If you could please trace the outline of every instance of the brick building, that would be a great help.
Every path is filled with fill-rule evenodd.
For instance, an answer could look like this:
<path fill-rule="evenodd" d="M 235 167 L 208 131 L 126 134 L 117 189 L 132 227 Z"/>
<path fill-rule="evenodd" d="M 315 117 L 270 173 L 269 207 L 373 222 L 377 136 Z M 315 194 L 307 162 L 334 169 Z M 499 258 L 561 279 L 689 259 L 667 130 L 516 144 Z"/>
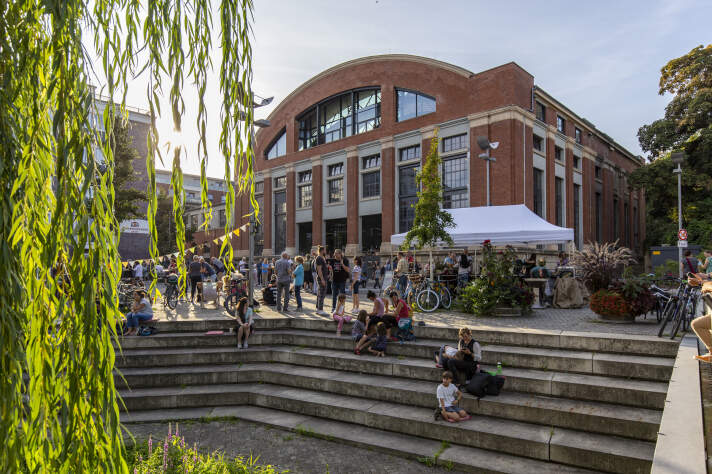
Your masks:
<path fill-rule="evenodd" d="M 257 236 L 256 254 L 272 255 L 284 251 L 305 253 L 315 244 L 326 244 L 328 249 L 345 248 L 349 256 L 371 249 L 390 250 L 390 235 L 407 231 L 413 221 L 416 193 L 415 174 L 429 148 L 436 127 L 439 131 L 445 208 L 486 206 L 485 162 L 479 158 L 478 135 L 501 144 L 492 154 L 497 160 L 491 164 L 491 205 L 524 204 L 549 222 L 574 229 L 577 247 L 588 241 L 619 241 L 635 249 L 644 238 L 644 194 L 628 189 L 627 176 L 644 162 L 536 85 L 533 76 L 513 62 L 478 73 L 432 59 L 407 55 L 386 55 L 361 58 L 332 67 L 302 84 L 278 105 L 269 117 L 271 127 L 258 131 L 256 157 L 257 191 L 262 223 Z M 236 202 L 236 215 L 246 215 L 250 210 L 246 196 Z M 244 255 L 249 247 L 246 235 L 238 238 L 238 252 Z"/>

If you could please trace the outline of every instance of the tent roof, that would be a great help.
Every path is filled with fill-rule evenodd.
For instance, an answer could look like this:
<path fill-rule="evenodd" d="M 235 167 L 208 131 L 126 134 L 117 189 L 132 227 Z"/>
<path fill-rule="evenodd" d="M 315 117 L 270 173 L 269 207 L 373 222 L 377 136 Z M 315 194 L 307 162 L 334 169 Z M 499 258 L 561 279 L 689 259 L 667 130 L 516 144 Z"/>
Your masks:
<path fill-rule="evenodd" d="M 452 216 L 456 227 L 446 229 L 454 241 L 454 245 L 479 245 L 486 240 L 490 240 L 492 244 L 565 243 L 574 239 L 574 229 L 559 227 L 549 223 L 537 215 L 524 205 L 515 205 L 461 208 L 447 210 Z M 391 235 L 391 244 L 400 245 L 404 242 L 406 233 Z"/>

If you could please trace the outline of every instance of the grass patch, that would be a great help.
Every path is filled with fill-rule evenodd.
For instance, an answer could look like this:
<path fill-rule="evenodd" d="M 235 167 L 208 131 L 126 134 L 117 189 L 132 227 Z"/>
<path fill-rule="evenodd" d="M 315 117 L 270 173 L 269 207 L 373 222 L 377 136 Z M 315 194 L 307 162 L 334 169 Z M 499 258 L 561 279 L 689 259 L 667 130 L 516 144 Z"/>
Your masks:
<path fill-rule="evenodd" d="M 433 467 L 438 464 L 438 460 L 442 453 L 451 446 L 448 441 L 442 440 L 438 451 L 433 454 L 433 456 L 421 457 L 417 458 L 418 462 L 422 463 L 429 467 Z M 453 465 L 452 461 L 448 461 L 444 464 L 448 471 L 452 469 Z"/>
<path fill-rule="evenodd" d="M 295 428 L 295 432 L 301 436 L 305 437 L 309 437 L 319 439 L 323 439 L 333 441 L 336 439 L 330 435 L 321 434 L 316 432 L 310 427 L 306 427 L 298 424 Z"/>

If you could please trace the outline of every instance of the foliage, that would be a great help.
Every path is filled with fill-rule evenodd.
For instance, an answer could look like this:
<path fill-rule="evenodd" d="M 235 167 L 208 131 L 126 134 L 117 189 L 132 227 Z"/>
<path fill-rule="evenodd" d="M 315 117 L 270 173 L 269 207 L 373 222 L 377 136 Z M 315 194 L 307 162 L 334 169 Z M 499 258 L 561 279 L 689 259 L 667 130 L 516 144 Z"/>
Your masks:
<path fill-rule="evenodd" d="M 130 464 L 130 472 L 141 474 L 165 473 L 172 474 L 196 473 L 205 474 L 274 474 L 280 472 L 270 465 L 260 465 L 257 458 L 240 456 L 227 460 L 222 453 L 216 452 L 206 454 L 199 451 L 197 445 L 191 447 L 186 445 L 184 437 L 169 432 L 168 436 L 161 442 L 154 442 L 151 438 L 147 441 L 135 446 L 127 451 L 127 458 Z"/>
<path fill-rule="evenodd" d="M 125 114 L 125 96 L 130 78 L 145 72 L 149 81 L 147 93 L 151 122 L 146 160 L 148 173 L 149 225 L 152 237 L 152 256 L 157 257 L 155 162 L 159 159 L 157 122 L 164 79 L 170 77 L 170 106 L 175 129 L 180 132 L 183 109 L 183 68 L 188 67 L 198 93 L 201 167 L 205 161 L 205 92 L 210 61 L 212 21 L 210 1 L 197 0 L 189 6 L 174 0 L 143 2 L 116 0 L 46 0 L 42 2 L 0 2 L 0 234 L 0 270 L 5 278 L 0 296 L 0 472 L 19 472 L 24 465 L 31 472 L 128 472 L 123 455 L 114 375 L 116 324 L 119 316 L 116 286 L 120 273 L 117 246 L 114 178 L 116 167 L 112 144 L 116 113 Z M 251 143 L 245 139 L 253 118 L 249 111 L 244 122 L 239 110 L 251 102 L 251 0 L 222 0 L 219 7 L 220 26 L 222 114 L 221 151 L 226 163 L 226 233 L 231 232 L 235 177 L 239 192 L 248 191 L 254 207 Z M 184 247 L 183 203 L 184 198 L 179 148 L 175 148 L 172 182 L 178 248 Z M 113 98 L 123 93 L 120 112 L 111 100 L 100 116 L 96 109 L 89 76 L 99 68 L 106 79 L 105 94 Z M 91 33 L 98 58 L 96 65 L 82 35 Z M 96 120 L 102 120 L 107 139 L 97 133 Z"/>
<path fill-rule="evenodd" d="M 124 220 L 139 216 L 138 203 L 146 199 L 146 194 L 132 187 L 136 177 L 134 169 L 134 162 L 141 158 L 133 145 L 133 141 L 129 131 L 129 122 L 120 117 L 115 120 L 114 125 L 112 149 L 114 154 L 114 174 L 113 183 L 115 195 L 114 204 L 114 216 L 119 223 Z"/>
<path fill-rule="evenodd" d="M 650 290 L 650 279 L 645 276 L 639 276 L 637 277 L 627 277 L 622 280 L 615 282 L 611 285 L 610 290 L 619 293 L 624 299 L 628 307 L 628 314 L 635 317 L 641 315 L 646 314 L 654 308 L 656 301 L 655 297 Z"/>
<path fill-rule="evenodd" d="M 458 297 L 458 302 L 464 311 L 479 315 L 489 314 L 497 307 L 518 307 L 525 311 L 530 309 L 534 299 L 534 295 L 530 288 L 524 286 L 521 280 L 515 276 L 513 270 L 516 254 L 511 246 L 507 246 L 503 251 L 495 252 L 489 241 L 484 241 L 483 247 L 481 276 L 473 281 L 463 289 Z"/>
<path fill-rule="evenodd" d="M 574 252 L 572 260 L 572 263 L 578 267 L 580 278 L 592 294 L 602 289 L 608 289 L 611 284 L 620 277 L 625 266 L 635 262 L 630 249 L 623 247 L 618 247 L 618 241 L 611 243 L 598 243 L 596 242 L 585 245 L 583 250 Z"/>
<path fill-rule="evenodd" d="M 712 162 L 709 158 L 712 154 L 712 72 L 712 45 L 696 47 L 686 55 L 669 61 L 661 70 L 659 94 L 673 94 L 673 98 L 666 107 L 664 117 L 640 128 L 638 134 L 641 147 L 648 155 L 650 163 L 632 173 L 630 179 L 631 186 L 646 191 L 646 245 L 675 244 L 678 227 L 677 194 L 677 177 L 672 173 L 673 167 L 669 154 L 673 150 L 685 151 L 687 159 L 682 168 L 683 225 L 688 231 L 688 239 L 691 243 L 706 244 L 712 239 Z"/>
<path fill-rule="evenodd" d="M 418 249 L 425 247 L 433 247 L 440 242 L 446 242 L 450 247 L 454 245 L 452 238 L 446 229 L 454 226 L 453 218 L 448 212 L 440 207 L 442 200 L 442 185 L 440 171 L 442 161 L 439 156 L 438 149 L 439 138 L 436 130 L 431 142 L 429 153 L 426 157 L 422 170 L 417 173 L 416 178 L 419 188 L 417 195 L 418 199 L 415 205 L 415 215 L 413 225 L 406 235 L 402 248 L 406 250 L 414 246 Z"/>
<path fill-rule="evenodd" d="M 605 289 L 599 289 L 590 296 L 590 307 L 592 311 L 599 315 L 619 318 L 623 318 L 630 313 L 630 309 L 626 301 L 625 297 L 616 291 L 612 291 Z"/>
<path fill-rule="evenodd" d="M 178 251 L 178 247 L 176 241 L 176 224 L 173 212 L 173 199 L 161 190 L 159 190 L 157 200 L 156 225 L 162 231 L 157 234 L 158 242 L 157 240 L 158 251 L 160 255 L 172 254 Z M 184 231 L 185 241 L 190 243 L 193 238 L 194 229 L 191 227 L 186 227 Z"/>
<path fill-rule="evenodd" d="M 666 277 L 676 277 L 679 273 L 679 265 L 678 261 L 667 259 L 664 265 L 660 265 L 654 268 L 654 274 L 656 279 L 660 279 Z"/>

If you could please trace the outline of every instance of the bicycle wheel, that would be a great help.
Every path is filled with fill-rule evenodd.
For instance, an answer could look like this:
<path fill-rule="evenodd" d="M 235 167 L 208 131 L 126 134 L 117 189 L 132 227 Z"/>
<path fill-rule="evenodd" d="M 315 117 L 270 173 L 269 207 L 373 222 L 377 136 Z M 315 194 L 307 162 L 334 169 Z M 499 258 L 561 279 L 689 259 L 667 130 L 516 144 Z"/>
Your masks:
<path fill-rule="evenodd" d="M 435 310 L 439 305 L 440 299 L 437 293 L 429 288 L 427 288 L 420 291 L 417 295 L 416 299 L 418 306 L 422 311 L 427 312 L 431 312 Z"/>
<path fill-rule="evenodd" d="M 237 294 L 233 294 L 226 297 L 224 303 L 224 307 L 230 316 L 236 316 L 236 310 L 239 299 Z"/>
<path fill-rule="evenodd" d="M 662 320 L 658 334 L 658 337 L 662 337 L 666 326 L 673 318 L 676 312 L 677 307 L 677 303 L 676 298 L 671 298 L 666 305 L 662 315 Z"/>
<path fill-rule="evenodd" d="M 172 288 L 170 288 L 165 296 L 165 301 L 167 306 L 172 310 L 176 309 L 178 297 L 176 289 Z"/>
<path fill-rule="evenodd" d="M 677 318 L 675 319 L 673 327 L 671 332 L 670 339 L 674 339 L 678 332 L 683 322 L 686 318 L 688 310 L 687 309 L 687 301 L 685 301 L 681 309 L 677 314 Z"/>
<path fill-rule="evenodd" d="M 445 309 L 450 309 L 452 302 L 452 297 L 447 287 L 443 285 L 440 285 L 439 289 L 440 305 Z"/>

